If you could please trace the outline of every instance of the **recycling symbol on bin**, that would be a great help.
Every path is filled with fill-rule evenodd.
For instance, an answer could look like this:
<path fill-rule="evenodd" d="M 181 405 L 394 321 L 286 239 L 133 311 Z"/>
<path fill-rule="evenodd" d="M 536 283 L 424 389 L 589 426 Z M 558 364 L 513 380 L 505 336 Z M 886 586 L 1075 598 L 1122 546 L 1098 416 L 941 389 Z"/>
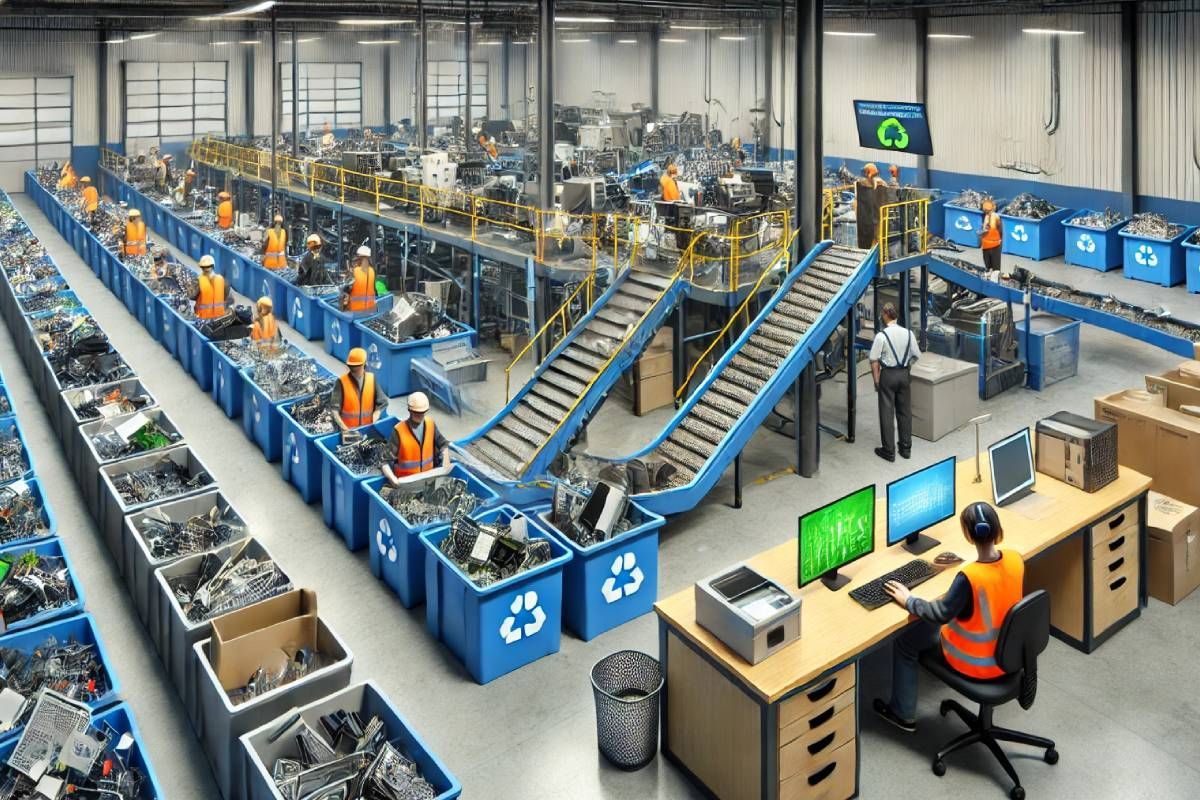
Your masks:
<path fill-rule="evenodd" d="M 385 518 L 381 518 L 376 533 L 376 544 L 381 555 L 386 556 L 390 562 L 395 563 L 398 555 L 391 530 L 389 521 Z"/>
<path fill-rule="evenodd" d="M 252 400 L 254 409 L 254 422 L 257 424 L 261 422 L 261 412 L 259 406 L 259 400 L 257 395 L 252 396 Z"/>
<path fill-rule="evenodd" d="M 296 297 L 293 304 L 292 309 L 293 320 L 303 319 L 304 315 L 300 298 Z"/>
<path fill-rule="evenodd" d="M 960 215 L 955 221 L 954 226 L 956 229 L 964 231 L 970 231 L 974 229 L 969 218 L 965 215 Z"/>
<path fill-rule="evenodd" d="M 1135 260 L 1139 265 L 1151 267 L 1156 267 L 1158 264 L 1158 258 L 1154 248 L 1147 244 L 1141 244 L 1138 248 L 1134 256 Z"/>
<path fill-rule="evenodd" d="M 633 595 L 640 589 L 645 577 L 641 569 L 637 566 L 635 553 L 627 552 L 622 555 L 618 554 L 614 559 L 610 569 L 610 575 L 602 586 L 601 591 L 607 603 L 611 604 L 625 597 Z"/>
<path fill-rule="evenodd" d="M 378 346 L 375 344 L 371 344 L 368 348 L 368 366 L 373 370 L 379 370 L 382 366 L 382 361 Z"/>
<path fill-rule="evenodd" d="M 1091 234 L 1085 233 L 1081 233 L 1076 242 L 1076 246 L 1081 252 L 1090 253 L 1094 253 L 1096 250 L 1096 244 Z"/>
<path fill-rule="evenodd" d="M 1013 227 L 1011 234 L 1013 239 L 1020 242 L 1028 242 L 1029 236 L 1023 224 L 1019 224 Z"/>
<path fill-rule="evenodd" d="M 339 321 L 333 320 L 331 324 L 330 333 L 330 337 L 333 342 L 337 344 L 342 343 L 343 339 L 342 333 Z"/>
<path fill-rule="evenodd" d="M 237 280 L 240 276 L 240 264 L 236 258 L 231 261 L 230 267 L 232 279 Z"/>
<path fill-rule="evenodd" d="M 289 433 L 288 443 L 289 449 L 292 451 L 291 460 L 293 464 L 299 464 L 301 460 L 300 457 L 300 453 L 296 436 L 294 432 Z"/>
<path fill-rule="evenodd" d="M 531 637 L 540 631 L 546 620 L 546 614 L 539 604 L 537 592 L 530 590 L 514 597 L 510 605 L 510 615 L 505 618 L 499 630 L 499 634 L 504 639 L 506 644 L 514 644 L 522 639 Z M 518 625 L 519 619 L 526 619 L 532 616 L 532 620 Z"/>
<path fill-rule="evenodd" d="M 270 297 L 271 293 L 270 285 L 268 280 L 264 278 L 262 285 L 262 295 Z"/>

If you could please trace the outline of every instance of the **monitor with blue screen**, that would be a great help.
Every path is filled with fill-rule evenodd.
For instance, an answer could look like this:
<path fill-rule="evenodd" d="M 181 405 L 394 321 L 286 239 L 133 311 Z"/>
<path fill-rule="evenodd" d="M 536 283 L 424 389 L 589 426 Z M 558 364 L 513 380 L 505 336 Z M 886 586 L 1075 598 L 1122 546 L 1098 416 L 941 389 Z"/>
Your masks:
<path fill-rule="evenodd" d="M 956 458 L 952 456 L 888 484 L 887 489 L 887 504 L 888 542 L 889 546 L 905 542 L 904 548 L 913 554 L 920 554 L 938 545 L 939 541 L 921 532 L 954 515 L 956 511 Z"/>

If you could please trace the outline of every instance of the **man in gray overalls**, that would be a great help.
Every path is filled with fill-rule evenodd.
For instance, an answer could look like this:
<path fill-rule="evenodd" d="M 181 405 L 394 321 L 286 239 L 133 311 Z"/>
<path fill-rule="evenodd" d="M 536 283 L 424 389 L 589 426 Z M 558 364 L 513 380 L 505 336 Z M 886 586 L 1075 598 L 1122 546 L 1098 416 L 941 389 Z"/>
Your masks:
<path fill-rule="evenodd" d="M 875 448 L 876 455 L 889 462 L 895 461 L 895 425 L 899 426 L 899 454 L 907 460 L 911 456 L 911 412 L 910 367 L 920 356 L 919 346 L 912 332 L 897 324 L 898 315 L 894 304 L 884 304 L 881 316 L 886 327 L 876 334 L 869 356 L 874 382 L 878 396 L 882 446 Z"/>

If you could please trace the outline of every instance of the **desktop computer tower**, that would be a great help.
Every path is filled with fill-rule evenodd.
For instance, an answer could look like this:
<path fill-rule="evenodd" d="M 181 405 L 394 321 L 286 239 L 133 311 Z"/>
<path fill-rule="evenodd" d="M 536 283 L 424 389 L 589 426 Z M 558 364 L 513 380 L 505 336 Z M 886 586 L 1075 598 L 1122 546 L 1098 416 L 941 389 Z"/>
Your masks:
<path fill-rule="evenodd" d="M 1115 424 L 1095 420 L 1063 411 L 1039 421 L 1036 426 L 1036 467 L 1038 471 L 1088 492 L 1095 492 L 1117 479 L 1117 429 Z"/>

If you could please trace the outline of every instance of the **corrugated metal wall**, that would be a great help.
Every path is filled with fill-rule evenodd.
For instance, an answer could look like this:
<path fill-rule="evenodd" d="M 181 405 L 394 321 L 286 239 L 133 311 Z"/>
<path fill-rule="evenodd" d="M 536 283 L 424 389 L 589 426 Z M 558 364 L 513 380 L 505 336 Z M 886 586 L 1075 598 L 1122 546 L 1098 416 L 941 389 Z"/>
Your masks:
<path fill-rule="evenodd" d="M 1138 154 L 1138 194 L 1200 202 L 1200 2 L 1192 0 L 1185 3 L 1148 3 L 1139 17 L 1137 88 L 1140 106 L 1138 117 L 1143 121 Z M 1172 13 L 1153 13 L 1171 9 Z"/>
<path fill-rule="evenodd" d="M 362 117 L 364 127 L 377 127 L 385 124 L 383 102 L 385 81 L 383 76 L 384 48 L 400 46 L 370 45 L 359 45 L 356 40 L 370 38 L 359 33 L 326 32 L 315 41 L 299 43 L 297 56 L 300 62 L 319 63 L 362 63 Z M 252 48 L 254 52 L 254 130 L 257 135 L 269 134 L 271 127 L 271 111 L 269 99 L 272 95 L 272 74 L 270 68 L 270 52 L 269 35 L 259 35 L 261 44 Z M 277 52 L 279 63 L 287 64 L 284 70 L 290 70 L 291 47 L 283 42 L 290 39 L 290 33 L 280 31 Z M 301 33 L 298 38 L 303 39 L 313 35 Z"/>
<path fill-rule="evenodd" d="M 88 32 L 48 30 L 44 31 L 17 31 L 0 29 L 0 74 L 11 76 L 73 77 L 73 137 L 75 146 L 94 146 L 99 144 L 98 118 L 95 112 L 98 89 L 96 63 L 96 35 Z"/>
<path fill-rule="evenodd" d="M 571 37 L 567 34 L 560 34 L 556 50 L 555 101 L 568 105 L 601 106 L 601 96 L 611 94 L 616 110 L 628 110 L 634 102 L 649 104 L 651 96 L 649 34 L 598 34 L 592 33 L 584 37 Z M 563 43 L 566 38 L 589 38 L 588 43 Z M 637 40 L 638 44 L 619 44 L 618 39 Z M 534 46 L 531 63 L 537 65 L 537 51 Z"/>

